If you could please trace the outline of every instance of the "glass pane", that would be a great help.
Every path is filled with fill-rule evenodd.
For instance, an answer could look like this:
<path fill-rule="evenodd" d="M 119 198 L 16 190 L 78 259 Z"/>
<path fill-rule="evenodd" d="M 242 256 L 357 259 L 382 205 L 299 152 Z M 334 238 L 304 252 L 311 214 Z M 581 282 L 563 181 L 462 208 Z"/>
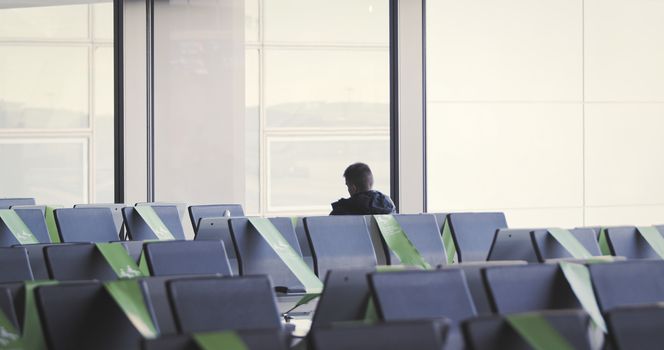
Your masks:
<path fill-rule="evenodd" d="M 304 50 L 271 50 L 265 51 L 265 102 L 267 123 L 267 127 L 335 127 L 339 128 L 360 127 L 372 128 L 389 126 L 389 57 L 387 49 L 369 50 L 365 49 L 329 50 L 316 49 Z"/>
<path fill-rule="evenodd" d="M 260 28 L 259 23 L 260 18 L 259 1 L 257 0 L 245 0 L 245 42 L 255 42 L 259 41 L 259 32 Z"/>
<path fill-rule="evenodd" d="M 3 184 L 3 196 L 12 197 L 35 197 L 39 203 L 70 205 L 87 201 L 87 141 L 83 139 L 6 139 L 0 139 L 0 164 L 3 164 L 0 178 Z"/>
<path fill-rule="evenodd" d="M 389 41 L 389 1 L 385 0 L 280 0 L 278 1 L 264 1 L 265 25 L 265 41 L 276 42 L 344 43 L 375 43 L 387 45 Z"/>
<path fill-rule="evenodd" d="M 93 13 L 93 33 L 95 40 L 102 40 L 113 41 L 113 4 L 109 2 L 109 3 L 96 4 L 92 5 Z"/>
<path fill-rule="evenodd" d="M 113 117 L 114 107 L 114 97 L 113 84 L 109 84 L 113 79 L 114 66 L 113 65 L 113 47 L 100 47 L 95 50 L 94 57 L 94 136 L 93 140 L 95 161 L 94 165 L 95 169 L 94 197 L 93 201 L 99 203 L 108 203 L 114 201 L 114 121 Z"/>
<path fill-rule="evenodd" d="M 307 137 L 272 138 L 268 141 L 269 173 L 268 193 L 269 193 L 269 211 L 308 211 L 327 212 L 331 211 L 330 203 L 348 195 L 343 176 L 343 172 L 348 165 L 359 161 L 367 163 L 372 169 L 375 181 L 374 188 L 389 195 L 389 136 L 369 137 L 334 137 L 330 136 L 317 138 Z"/>
<path fill-rule="evenodd" d="M 71 47 L 64 45 L 34 46 L 0 45 L 0 106 L 0 128 L 88 128 L 88 47 Z"/>
<path fill-rule="evenodd" d="M 245 195 L 245 213 L 250 214 L 260 213 L 260 199 L 259 195 L 260 183 L 260 175 L 259 171 L 260 165 L 260 131 L 259 124 L 260 120 L 259 103 L 259 50 L 246 50 L 246 56 L 245 96 L 246 104 L 245 135 L 245 157 L 246 161 L 245 165 L 246 169 L 245 175 L 246 181 L 245 186 L 246 190 Z"/>
<path fill-rule="evenodd" d="M 56 39 L 80 39 L 88 37 L 88 5 L 72 5 L 70 6 L 61 6 L 33 7 L 9 9 L 0 9 L 0 37 L 7 38 Z"/>

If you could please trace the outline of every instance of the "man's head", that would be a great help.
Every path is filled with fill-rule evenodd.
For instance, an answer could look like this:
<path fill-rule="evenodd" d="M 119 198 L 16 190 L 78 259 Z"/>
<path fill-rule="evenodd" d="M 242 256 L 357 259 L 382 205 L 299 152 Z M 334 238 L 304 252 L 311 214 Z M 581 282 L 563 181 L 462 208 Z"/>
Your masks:
<path fill-rule="evenodd" d="M 345 179 L 348 191 L 351 196 L 357 193 L 368 191 L 372 189 L 373 185 L 373 176 L 371 170 L 367 164 L 357 162 L 351 165 L 346 168 L 343 175 Z"/>

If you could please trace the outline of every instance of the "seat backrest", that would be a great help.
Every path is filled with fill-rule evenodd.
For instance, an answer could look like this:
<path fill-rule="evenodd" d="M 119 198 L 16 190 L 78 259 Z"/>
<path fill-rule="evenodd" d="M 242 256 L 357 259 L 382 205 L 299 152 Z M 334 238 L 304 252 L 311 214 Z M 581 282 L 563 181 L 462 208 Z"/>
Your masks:
<path fill-rule="evenodd" d="M 84 349 L 140 349 L 141 336 L 122 310 L 99 282 L 80 282 L 37 287 L 36 292 L 36 298 L 46 341 L 49 349 L 57 350 Z"/>
<path fill-rule="evenodd" d="M 538 310 L 573 309 L 580 308 L 580 304 L 558 265 L 548 264 L 531 265 L 521 266 L 512 266 L 490 267 L 483 270 L 484 281 L 488 289 L 494 312 L 503 314 L 526 312 Z"/>
<path fill-rule="evenodd" d="M 664 260 L 634 260 L 614 262 L 610 264 L 590 264 L 589 268 L 595 292 L 600 309 L 607 312 L 615 307 L 664 302 Z"/>
<path fill-rule="evenodd" d="M 44 248 L 49 246 L 58 245 L 65 245 L 68 243 L 46 243 L 42 244 L 14 245 L 13 248 L 24 249 L 27 251 L 28 257 L 30 264 L 33 276 L 35 280 L 46 280 L 50 278 L 50 274 L 49 274 L 44 253 Z"/>
<path fill-rule="evenodd" d="M 622 256 L 628 259 L 658 259 L 659 257 L 655 251 L 650 246 L 645 239 L 641 236 L 636 227 L 610 227 L 606 229 L 606 235 L 609 247 L 614 256 Z M 661 229 L 659 233 L 664 233 Z"/>
<path fill-rule="evenodd" d="M 247 218 L 234 218 L 230 220 L 231 232 L 238 251 L 240 264 L 240 270 L 242 275 L 253 275 L 262 274 L 269 275 L 274 286 L 284 292 L 304 292 L 305 290 L 303 285 L 264 238 L 260 234 Z M 301 252 L 293 226 L 289 218 L 271 218 L 270 221 L 276 228 L 297 254 L 301 257 Z"/>
<path fill-rule="evenodd" d="M 0 198 L 0 209 L 8 209 L 12 207 L 12 206 L 31 205 L 35 205 L 36 203 L 35 199 L 33 198 Z"/>
<path fill-rule="evenodd" d="M 452 213 L 447 217 L 450 221 L 450 227 L 460 262 L 477 261 L 486 261 L 495 235 L 498 229 L 508 228 L 504 213 L 497 212 L 495 213 Z"/>
<path fill-rule="evenodd" d="M 138 280 L 143 293 L 146 297 L 145 301 L 149 311 L 153 319 L 160 331 L 160 335 L 166 335 L 177 334 L 177 330 L 173 314 L 173 310 L 168 295 L 167 286 L 168 282 L 183 277 L 179 276 L 153 276 L 149 277 L 143 277 Z"/>
<path fill-rule="evenodd" d="M 277 330 L 246 330 L 235 332 L 243 342 L 247 349 L 256 350 L 285 350 L 290 348 L 287 345 L 287 338 L 283 331 Z M 144 340 L 143 345 L 143 350 L 184 350 L 199 349 L 193 337 L 189 335 L 177 335 L 175 336 L 160 336 L 159 338 L 150 340 Z"/>
<path fill-rule="evenodd" d="M 329 270 L 326 276 L 322 293 L 318 301 L 312 320 L 311 329 L 322 327 L 332 326 L 335 323 L 363 320 L 366 310 L 367 303 L 370 293 L 367 277 L 369 273 L 376 271 L 372 268 L 365 269 L 341 270 Z"/>
<path fill-rule="evenodd" d="M 33 280 L 33 275 L 31 269 L 27 251 L 25 248 L 8 248 L 0 248 L 0 283 L 15 282 L 29 280 Z"/>
<path fill-rule="evenodd" d="M 132 240 L 154 240 L 159 238 L 156 235 L 135 209 L 134 207 L 126 207 L 122 209 L 128 236 Z M 159 206 L 155 205 L 151 206 L 167 228 L 168 228 L 176 240 L 184 240 L 185 236 L 184 231 L 177 207 L 174 205 L 169 205 Z"/>
<path fill-rule="evenodd" d="M 61 242 L 101 242 L 118 241 L 119 237 L 115 225 L 111 209 L 107 208 L 59 208 L 54 211 L 55 215 L 55 219 L 60 236 Z"/>
<path fill-rule="evenodd" d="M 439 213 L 432 213 L 430 214 L 435 216 L 436 222 L 438 226 L 438 230 L 442 235 L 443 229 L 445 224 L 449 213 L 443 213 L 437 212 Z"/>
<path fill-rule="evenodd" d="M 43 250 L 49 273 L 51 279 L 66 281 L 91 280 L 95 279 L 103 281 L 112 280 L 116 280 L 117 276 L 104 257 L 94 244 L 84 243 L 79 244 L 55 245 L 46 246 Z"/>
<path fill-rule="evenodd" d="M 399 224 L 408 238 L 412 243 L 423 258 L 433 267 L 445 265 L 447 261 L 447 258 L 440 231 L 435 216 L 431 214 L 401 214 L 393 216 Z M 390 250 L 380 234 L 384 251 L 387 259 L 387 263 L 391 265 L 398 265 L 402 263 L 397 256 Z"/>
<path fill-rule="evenodd" d="M 357 325 L 353 327 L 324 327 L 313 330 L 313 342 L 315 350 L 335 350 L 339 349 L 352 350 L 398 350 L 407 349 L 430 350 L 438 350 L 442 349 L 447 331 L 447 325 L 443 323 L 429 320 L 391 322 L 373 325 Z"/>
<path fill-rule="evenodd" d="M 309 243 L 304 225 L 304 217 L 299 217 L 294 221 L 295 230 L 299 246 L 303 256 L 303 258 L 309 267 L 314 271 L 313 257 L 311 247 Z"/>
<path fill-rule="evenodd" d="M 19 208 L 12 208 L 30 230 L 38 241 L 41 243 L 49 243 L 51 242 L 45 220 L 44 213 L 40 208 L 25 208 L 17 207 Z M 0 218 L 0 247 L 9 247 L 20 243 L 15 237 L 4 222 Z"/>
<path fill-rule="evenodd" d="M 369 283 L 378 314 L 384 321 L 394 321 L 424 319 L 434 319 L 447 318 L 454 325 L 463 320 L 476 315 L 476 311 L 464 275 L 461 270 L 453 269 L 443 269 L 445 270 L 425 271 L 377 272 L 369 275 Z"/>
<path fill-rule="evenodd" d="M 266 329 L 278 330 L 282 328 L 274 294 L 270 281 L 266 276 L 250 276 L 246 277 L 227 277 L 184 279 L 168 282 L 169 297 L 173 306 L 177 326 L 180 332 L 199 332 L 233 330 Z"/>
<path fill-rule="evenodd" d="M 539 261 L 542 262 L 551 259 L 572 258 L 572 255 L 545 229 L 531 231 L 532 243 Z M 599 246 L 595 232 L 591 229 L 587 228 L 570 229 L 569 231 L 591 255 L 596 256 L 602 255 Z"/>
<path fill-rule="evenodd" d="M 123 233 L 124 224 L 124 220 L 122 214 L 122 208 L 127 206 L 124 204 L 119 204 L 112 203 L 108 204 L 78 204 L 74 205 L 74 208 L 107 208 L 111 209 L 115 226 L 118 234 L 118 236 L 122 237 Z"/>
<path fill-rule="evenodd" d="M 11 286 L 7 284 L 0 284 L 0 310 L 4 315 L 9 322 L 13 325 L 16 330 L 21 329 L 16 310 L 17 310 L 13 296 L 14 292 L 13 287 L 19 284 L 12 284 Z"/>
<path fill-rule="evenodd" d="M 190 220 L 193 226 L 194 231 L 196 231 L 198 227 L 200 219 L 205 218 L 215 218 L 224 217 L 226 212 L 230 213 L 230 217 L 241 217 L 245 216 L 242 206 L 239 204 L 213 204 L 209 205 L 193 205 L 188 207 L 188 209 Z"/>
<path fill-rule="evenodd" d="M 488 257 L 488 261 L 512 260 L 523 260 L 532 263 L 538 262 L 538 260 L 530 234 L 533 229 L 499 229 L 496 234 L 489 253 Z"/>
<path fill-rule="evenodd" d="M 229 261 L 233 275 L 240 275 L 240 269 L 237 248 L 234 241 L 233 241 L 230 229 L 230 218 L 225 217 L 223 218 L 201 218 L 199 224 L 195 237 L 195 240 L 207 240 L 222 241 L 224 245 Z"/>
<path fill-rule="evenodd" d="M 615 349 L 620 350 L 636 349 L 651 350 L 661 349 L 664 342 L 664 334 L 661 327 L 664 322 L 664 307 L 657 305 L 644 305 L 642 306 L 636 306 L 620 308 L 609 311 L 606 316 L 607 324 L 609 328 L 609 335 Z"/>
<path fill-rule="evenodd" d="M 490 267 L 503 266 L 526 265 L 527 263 L 521 260 L 504 261 L 484 262 L 480 262 L 457 264 L 447 265 L 444 269 L 459 269 L 463 271 L 471 295 L 478 315 L 482 315 L 493 314 L 486 286 L 482 277 L 482 269 Z"/>
<path fill-rule="evenodd" d="M 185 275 L 192 275 L 219 274 L 227 276 L 232 275 L 223 242 L 219 241 L 162 241 L 145 243 L 144 248 L 149 268 L 152 276 Z"/>
<path fill-rule="evenodd" d="M 304 221 L 308 239 L 312 247 L 315 269 L 318 276 L 325 276 L 328 270 L 335 269 L 341 269 L 364 268 L 376 266 L 376 256 L 363 216 L 321 216 L 319 217 L 305 217 Z"/>
<path fill-rule="evenodd" d="M 508 324 L 510 323 L 502 317 L 497 315 L 477 318 L 465 321 L 462 325 L 462 328 L 468 349 L 472 350 L 495 349 L 529 350 L 533 348 Z M 575 349 L 592 349 L 591 344 L 589 342 L 587 330 L 590 320 L 587 314 L 580 310 L 557 310 L 555 311 L 542 311 L 540 315 Z"/>

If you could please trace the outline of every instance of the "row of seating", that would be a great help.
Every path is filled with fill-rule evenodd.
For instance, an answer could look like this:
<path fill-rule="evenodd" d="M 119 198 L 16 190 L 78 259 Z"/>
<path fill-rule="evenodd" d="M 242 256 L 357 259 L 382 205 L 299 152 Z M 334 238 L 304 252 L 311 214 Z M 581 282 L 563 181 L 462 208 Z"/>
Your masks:
<path fill-rule="evenodd" d="M 348 348 L 353 349 L 397 349 L 367 337 L 364 326 L 347 332 L 349 347 L 342 346 L 344 329 L 366 320 L 369 299 L 375 306 L 378 323 L 404 338 L 394 344 L 404 345 L 403 340 L 416 344 L 437 343 L 438 347 L 424 345 L 411 348 L 439 350 L 444 342 L 446 349 L 486 349 L 495 348 L 528 349 L 530 345 L 508 324 L 507 315 L 538 311 L 576 350 L 593 348 L 588 332 L 590 321 L 556 264 L 534 265 L 486 267 L 481 270 L 494 314 L 479 317 L 462 269 L 452 268 L 429 271 L 376 272 L 372 269 L 329 271 L 313 320 L 311 336 L 304 340 L 314 349 Z M 153 319 L 162 337 L 144 342 L 144 349 L 165 348 L 186 349 L 194 333 L 217 331 L 238 331 L 246 339 L 260 338 L 252 349 L 284 348 L 291 340 L 285 327 L 281 322 L 269 278 L 262 276 L 228 277 L 196 277 L 170 276 L 137 279 Z M 138 349 L 143 338 L 99 281 L 74 281 L 36 287 L 35 296 L 49 349 Z M 658 349 L 664 339 L 659 321 L 664 320 L 664 308 L 656 303 L 664 302 L 664 261 L 623 261 L 588 265 L 598 303 L 611 328 L 609 341 L 618 349 Z M 23 324 L 22 313 L 15 311 L 25 309 L 24 284 L 3 284 L 0 288 L 0 307 L 17 329 Z M 407 333 L 417 323 L 430 334 L 420 339 Z M 436 320 L 439 328 L 434 328 L 424 320 Z"/>

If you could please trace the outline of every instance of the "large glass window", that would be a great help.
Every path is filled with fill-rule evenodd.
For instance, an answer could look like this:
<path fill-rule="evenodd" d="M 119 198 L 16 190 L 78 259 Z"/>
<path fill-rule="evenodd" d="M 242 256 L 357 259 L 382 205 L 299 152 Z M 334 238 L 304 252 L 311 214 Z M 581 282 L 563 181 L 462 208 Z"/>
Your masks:
<path fill-rule="evenodd" d="M 247 213 L 270 215 L 305 214 L 327 214 L 331 209 L 329 203 L 347 195 L 342 174 L 347 165 L 359 161 L 368 163 L 374 172 L 376 189 L 389 194 L 389 0 L 347 0 L 330 2 L 321 0 L 253 1 L 245 2 L 247 119 L 246 208 Z"/>
<path fill-rule="evenodd" d="M 2 197 L 35 197 L 38 202 L 67 205 L 91 202 L 113 202 L 113 6 L 111 2 L 79 5 L 53 6 L 50 1 L 44 1 L 44 7 L 0 8 L 0 153 Z"/>
<path fill-rule="evenodd" d="M 664 207 L 664 164 L 661 160 L 664 140 L 656 135 L 664 126 L 664 40 L 664 2 L 644 0 L 440 0 L 427 2 L 427 57 L 428 207 L 430 211 L 505 211 L 510 225 L 523 227 L 640 224 L 661 223 Z"/>

